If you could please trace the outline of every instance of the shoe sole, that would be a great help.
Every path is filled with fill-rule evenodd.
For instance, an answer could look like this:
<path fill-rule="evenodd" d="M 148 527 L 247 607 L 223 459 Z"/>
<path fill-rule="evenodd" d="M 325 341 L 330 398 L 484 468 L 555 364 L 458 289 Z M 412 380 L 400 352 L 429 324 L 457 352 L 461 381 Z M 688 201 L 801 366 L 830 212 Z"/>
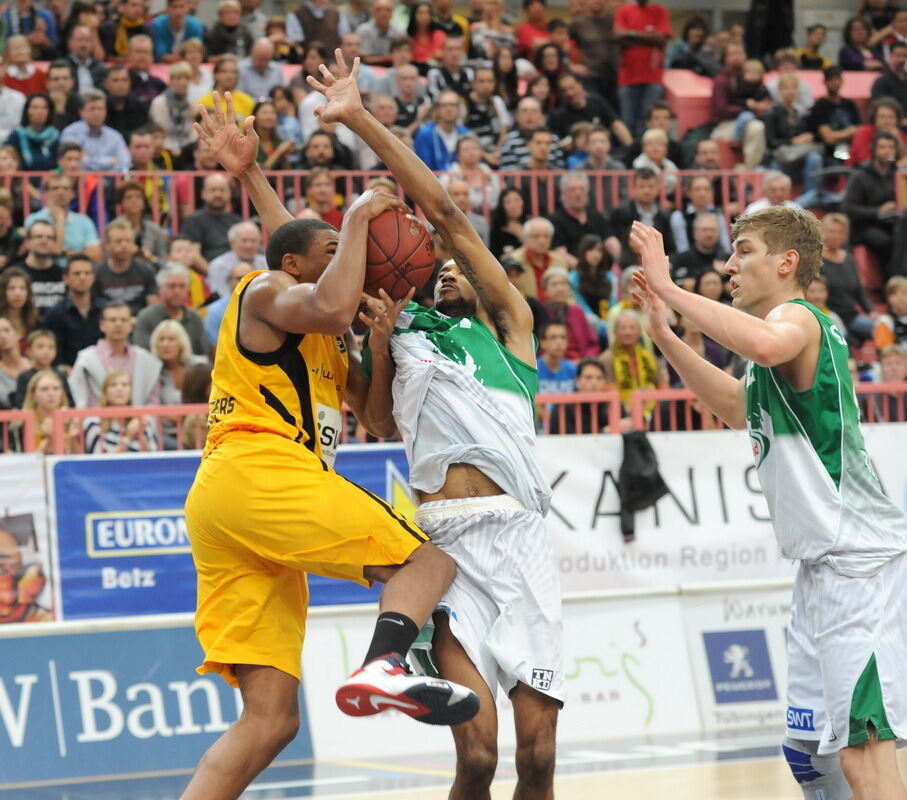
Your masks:
<path fill-rule="evenodd" d="M 346 683 L 337 690 L 335 697 L 338 708 L 347 715 L 360 717 L 374 715 L 391 709 L 399 711 L 425 724 L 451 726 L 463 723 L 473 718 L 479 710 L 479 698 L 473 693 L 451 704 L 450 700 L 452 691 L 444 681 L 426 681 L 415 684 L 402 693 L 392 694 L 385 692 L 370 684 Z"/>

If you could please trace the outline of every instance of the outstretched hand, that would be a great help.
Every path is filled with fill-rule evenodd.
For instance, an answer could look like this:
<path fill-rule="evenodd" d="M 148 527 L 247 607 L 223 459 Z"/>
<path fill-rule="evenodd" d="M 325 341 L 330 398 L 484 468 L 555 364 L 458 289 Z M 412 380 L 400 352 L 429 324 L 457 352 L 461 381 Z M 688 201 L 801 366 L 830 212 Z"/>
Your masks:
<path fill-rule="evenodd" d="M 665 332 L 668 328 L 668 310 L 665 304 L 652 290 L 647 278 L 647 273 L 641 270 L 636 270 L 632 276 L 632 284 L 630 288 L 630 295 L 634 303 L 642 312 L 645 322 L 646 334 L 655 339 L 659 333 Z"/>
<path fill-rule="evenodd" d="M 411 288 L 401 300 L 394 301 L 384 289 L 379 289 L 379 298 L 363 295 L 371 315 L 364 312 L 359 313 L 360 320 L 370 328 L 370 345 L 373 350 L 382 348 L 387 346 L 393 333 L 397 319 L 401 311 L 411 300 L 415 293 L 415 286 Z"/>
<path fill-rule="evenodd" d="M 240 178 L 245 171 L 256 164 L 259 148 L 259 135 L 253 130 L 254 116 L 245 117 L 242 130 L 237 126 L 232 94 L 228 91 L 223 95 L 226 102 L 226 114 L 224 113 L 219 92 L 213 92 L 214 109 L 212 114 L 205 106 L 199 106 L 201 121 L 194 124 L 194 128 L 202 139 L 209 145 L 218 162 L 235 178 Z"/>
<path fill-rule="evenodd" d="M 325 123 L 343 122 L 349 115 L 364 108 L 357 84 L 360 62 L 358 57 L 354 59 L 352 69 L 348 70 L 345 60 L 339 47 L 335 52 L 335 63 L 331 69 L 324 64 L 320 65 L 319 70 L 322 76 L 321 82 L 312 75 L 307 76 L 308 84 L 324 95 L 328 102 L 328 106 L 316 108 L 314 112 Z"/>
<path fill-rule="evenodd" d="M 670 275 L 669 261 L 664 249 L 663 237 L 659 231 L 635 220 L 632 225 L 629 238 L 629 242 L 633 250 L 638 254 L 645 273 L 649 290 L 658 295 L 674 285 Z"/>

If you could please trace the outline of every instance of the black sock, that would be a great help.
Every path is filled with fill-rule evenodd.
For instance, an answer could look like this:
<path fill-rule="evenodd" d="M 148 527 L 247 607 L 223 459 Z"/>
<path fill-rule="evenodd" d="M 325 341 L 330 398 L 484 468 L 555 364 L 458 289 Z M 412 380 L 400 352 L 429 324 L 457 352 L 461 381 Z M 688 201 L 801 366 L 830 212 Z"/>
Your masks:
<path fill-rule="evenodd" d="M 391 653 L 397 653 L 404 657 L 417 637 L 420 629 L 412 619 L 402 614 L 394 612 L 384 612 L 378 615 L 372 641 L 365 658 L 366 663 L 378 657 Z"/>

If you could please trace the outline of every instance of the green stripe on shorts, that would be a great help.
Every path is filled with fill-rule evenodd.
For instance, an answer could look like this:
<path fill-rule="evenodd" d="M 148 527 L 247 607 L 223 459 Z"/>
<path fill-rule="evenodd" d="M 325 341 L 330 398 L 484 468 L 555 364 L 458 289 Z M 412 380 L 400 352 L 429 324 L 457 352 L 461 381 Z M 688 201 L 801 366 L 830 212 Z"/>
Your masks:
<path fill-rule="evenodd" d="M 883 740 L 896 738 L 889 725 L 885 711 L 875 655 L 873 654 L 870 658 L 854 689 L 850 712 L 850 729 L 848 746 L 858 745 L 872 738 Z"/>

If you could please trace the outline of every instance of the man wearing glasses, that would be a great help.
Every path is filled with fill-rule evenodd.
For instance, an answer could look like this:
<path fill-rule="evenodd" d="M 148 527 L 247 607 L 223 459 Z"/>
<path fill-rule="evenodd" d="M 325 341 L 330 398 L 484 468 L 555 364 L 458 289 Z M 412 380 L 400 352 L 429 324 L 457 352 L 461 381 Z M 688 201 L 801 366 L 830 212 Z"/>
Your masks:
<path fill-rule="evenodd" d="M 96 263 L 102 259 L 102 254 L 99 237 L 95 225 L 88 216 L 70 210 L 69 206 L 73 198 L 74 188 L 72 179 L 65 174 L 52 173 L 45 180 L 45 208 L 31 214 L 25 221 L 25 226 L 29 231 L 33 223 L 40 221 L 50 223 L 55 233 L 53 254 L 59 263 L 65 262 L 65 257 L 73 253 L 84 252 Z"/>

